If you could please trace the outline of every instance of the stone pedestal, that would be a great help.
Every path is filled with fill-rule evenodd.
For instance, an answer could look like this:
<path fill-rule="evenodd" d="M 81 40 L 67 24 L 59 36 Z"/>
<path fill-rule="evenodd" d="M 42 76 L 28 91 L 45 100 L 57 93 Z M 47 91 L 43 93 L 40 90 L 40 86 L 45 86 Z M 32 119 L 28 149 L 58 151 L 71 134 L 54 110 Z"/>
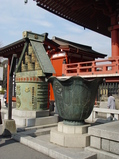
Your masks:
<path fill-rule="evenodd" d="M 58 116 L 49 116 L 49 110 L 35 111 L 27 111 L 23 110 L 13 109 L 12 114 L 12 118 L 15 120 L 16 124 L 16 125 L 21 126 L 37 126 L 42 125 L 53 124 L 58 122 Z M 8 116 L 6 113 L 4 116 L 4 119 L 7 119 L 8 117 Z"/>
<path fill-rule="evenodd" d="M 4 120 L 3 127 L 3 136 L 10 136 L 11 134 L 15 134 L 16 132 L 16 125 L 14 120 L 12 119 L 10 120 Z"/>
<path fill-rule="evenodd" d="M 89 124 L 78 126 L 72 126 L 63 124 L 63 122 L 59 122 L 57 128 L 53 128 L 50 133 L 50 142 L 54 143 L 55 144 L 66 147 L 85 147 L 90 145 L 90 135 L 87 134 L 88 130 L 88 127 L 91 125 Z"/>
<path fill-rule="evenodd" d="M 116 121 L 112 122 L 91 127 L 88 129 L 88 133 L 90 136 L 90 147 L 84 148 L 87 150 L 97 153 L 97 159 L 118 159 L 119 157 L 119 121 Z"/>

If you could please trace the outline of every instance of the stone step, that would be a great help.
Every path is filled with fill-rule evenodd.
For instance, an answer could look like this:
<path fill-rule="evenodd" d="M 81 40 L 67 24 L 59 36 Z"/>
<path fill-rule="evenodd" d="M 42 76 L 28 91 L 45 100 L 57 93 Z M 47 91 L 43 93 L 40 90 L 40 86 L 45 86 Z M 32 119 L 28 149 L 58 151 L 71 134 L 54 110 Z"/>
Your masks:
<path fill-rule="evenodd" d="M 25 126 L 23 127 L 30 126 L 37 126 L 49 124 L 57 123 L 58 121 L 58 116 L 54 115 L 54 116 L 41 117 L 37 118 L 28 118 L 17 116 L 12 116 L 12 119 L 14 119 L 16 124 L 16 125 L 21 126 Z M 4 116 L 4 119 L 7 119 L 8 118 L 6 113 Z"/>
<path fill-rule="evenodd" d="M 49 116 L 49 110 L 45 110 L 37 111 L 39 110 L 35 111 L 29 111 L 31 110 L 27 111 L 29 110 L 23 110 L 13 109 L 12 111 L 12 115 L 15 116 L 27 118 L 33 118 L 44 117 Z"/>
<path fill-rule="evenodd" d="M 89 135 L 94 136 L 101 138 L 107 139 L 108 140 L 112 140 L 118 142 L 119 142 L 119 121 L 111 121 L 113 122 L 98 125 L 90 127 L 89 127 L 88 131 Z"/>
<path fill-rule="evenodd" d="M 52 128 L 57 126 L 57 123 L 52 123 L 54 124 L 49 124 L 38 126 L 27 127 L 23 127 L 16 125 L 17 133 L 22 133 L 23 132 L 25 134 L 33 134 L 31 133 L 35 132 L 35 135 L 38 136 L 44 134 L 49 134 L 51 129 L 52 129 Z M 2 135 L 3 131 L 3 124 L 1 124 L 0 127 L 0 135 Z"/>
<path fill-rule="evenodd" d="M 97 159 L 119 159 L 119 155 L 118 155 L 111 153 L 101 150 L 90 147 L 86 147 L 85 150 L 96 153 L 97 155 Z"/>
<path fill-rule="evenodd" d="M 21 130 L 19 133 L 18 131 L 20 130 L 18 128 L 17 131 L 18 133 L 16 133 L 21 135 L 22 134 L 29 136 L 28 135 L 32 137 L 37 137 L 41 135 L 51 134 L 50 133 L 50 132 L 53 126 L 51 127 L 42 128 L 36 129 L 34 128 L 26 130 L 21 132 Z M 47 126 L 48 126 L 48 125 L 47 124 Z M 56 125 L 55 124 L 55 126 L 56 126 Z"/>
<path fill-rule="evenodd" d="M 37 130 L 40 129 L 41 130 L 42 129 L 56 127 L 57 125 L 57 123 L 52 123 L 54 124 L 49 124 L 37 126 L 25 127 L 21 127 L 17 125 L 17 132 L 21 132 L 31 130 L 35 130 L 33 129 Z"/>
<path fill-rule="evenodd" d="M 67 148 L 53 144 L 50 141 L 50 136 L 49 134 L 37 136 L 35 137 L 33 137 L 29 134 L 30 135 L 22 133 L 18 133 L 14 135 L 13 134 L 13 138 L 18 141 L 25 145 L 34 149 L 37 151 L 41 152 L 48 156 L 52 158 L 59 159 L 79 159 L 77 158 L 82 159 L 97 159 L 97 157 L 96 153 L 88 151 L 86 151 L 82 148 Z M 41 133 L 39 132 L 38 132 L 36 133 Z M 31 134 L 33 133 L 32 131 Z"/>

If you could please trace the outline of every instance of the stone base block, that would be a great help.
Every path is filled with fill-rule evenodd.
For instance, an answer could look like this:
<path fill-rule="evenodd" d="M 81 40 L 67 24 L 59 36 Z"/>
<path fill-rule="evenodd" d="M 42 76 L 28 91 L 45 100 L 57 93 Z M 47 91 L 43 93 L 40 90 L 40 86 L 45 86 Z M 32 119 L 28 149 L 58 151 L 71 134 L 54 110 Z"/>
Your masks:
<path fill-rule="evenodd" d="M 65 125 L 64 126 L 63 122 L 59 122 L 58 125 L 58 131 L 63 133 L 70 134 L 84 134 L 88 132 L 88 127 L 91 125 L 89 124 L 77 126 Z"/>
<path fill-rule="evenodd" d="M 23 110 L 13 109 L 12 114 L 14 116 L 22 117 L 29 118 L 33 118 L 42 117 L 49 116 L 49 110 L 33 111 L 29 111 Z"/>
<path fill-rule="evenodd" d="M 58 121 L 58 116 L 49 116 L 45 117 L 33 118 L 28 118 L 16 116 L 12 116 L 13 120 L 14 119 L 16 123 L 16 125 L 21 126 L 37 126 L 51 124 L 59 122 Z M 6 113 L 4 116 L 4 119 L 7 119 L 8 118 Z"/>
<path fill-rule="evenodd" d="M 30 119 L 26 119 L 26 126 L 33 126 L 36 125 L 34 126 L 44 125 L 53 124 L 58 122 L 58 116 L 50 116 L 46 117 L 36 118 Z"/>
<path fill-rule="evenodd" d="M 92 136 L 90 138 L 90 146 L 93 147 L 98 148 L 96 149 L 101 149 L 101 143 L 102 145 L 101 140 L 101 138 L 100 137 Z"/>
<path fill-rule="evenodd" d="M 12 118 L 15 120 L 16 124 L 16 125 L 21 126 L 33 126 L 44 125 L 56 123 L 58 122 L 58 116 L 49 116 L 49 110 L 35 111 L 28 111 L 13 109 L 12 114 Z M 6 114 L 8 113 L 4 114 L 4 119 L 8 119 L 8 114 Z"/>
<path fill-rule="evenodd" d="M 63 125 L 60 123 L 58 123 L 58 127 L 60 128 L 56 129 L 58 128 L 53 128 L 50 133 L 50 142 L 51 142 L 58 145 L 66 147 L 74 147 L 81 148 L 86 147 L 90 145 L 90 135 L 86 134 L 88 133 L 82 134 L 83 127 L 79 128 L 79 129 L 77 128 L 77 130 L 80 130 L 79 133 L 75 132 L 77 133 L 72 133 L 74 130 L 74 127 L 73 126 Z M 61 128 L 63 128 L 62 130 L 61 132 Z M 81 126 L 75 126 L 78 127 L 79 127 Z M 60 131 L 57 130 L 59 129 Z M 63 130 L 64 128 L 64 132 Z M 72 128 L 73 130 L 71 130 Z M 68 132 L 69 130 L 69 134 Z M 65 132 L 67 133 L 64 133 Z"/>
<path fill-rule="evenodd" d="M 85 150 L 87 151 L 88 150 L 89 151 L 97 154 L 97 159 L 119 159 L 119 155 L 114 154 L 109 152 L 97 149 L 90 147 L 86 147 Z"/>
<path fill-rule="evenodd" d="M 3 131 L 3 124 L 0 124 L 0 135 L 2 135 Z"/>
<path fill-rule="evenodd" d="M 3 127 L 3 136 L 8 136 L 12 134 L 15 134 L 16 132 L 16 125 L 14 120 L 12 119 L 10 120 L 4 120 Z"/>
<path fill-rule="evenodd" d="M 99 125 L 92 127 L 91 126 L 88 130 L 88 134 L 90 135 L 90 147 L 88 148 L 89 150 L 97 152 L 98 159 L 102 158 L 103 159 L 103 158 L 108 159 L 117 159 L 117 158 L 119 159 L 119 157 L 116 156 L 119 156 L 119 121 L 114 121 L 109 123 Z"/>

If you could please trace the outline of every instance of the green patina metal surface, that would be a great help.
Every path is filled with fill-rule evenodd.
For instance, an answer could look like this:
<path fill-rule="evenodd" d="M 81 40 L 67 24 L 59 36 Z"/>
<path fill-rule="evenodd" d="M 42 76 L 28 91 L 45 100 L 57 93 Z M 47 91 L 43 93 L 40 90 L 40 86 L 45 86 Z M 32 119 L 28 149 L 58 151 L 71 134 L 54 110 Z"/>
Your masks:
<path fill-rule="evenodd" d="M 23 34 L 23 38 L 28 38 L 30 40 L 34 40 L 40 42 L 44 42 L 48 35 L 48 33 L 40 34 L 30 32 L 26 31 L 24 31 Z"/>
<path fill-rule="evenodd" d="M 26 42 L 24 47 L 20 58 L 18 64 L 16 71 L 16 105 L 17 109 L 24 110 L 46 110 L 48 105 L 48 84 L 49 83 L 45 82 L 46 73 L 47 75 L 50 74 L 55 73 L 54 69 L 52 65 L 44 47 L 44 43 L 43 43 L 47 37 L 47 34 L 43 34 L 41 35 L 29 32 L 23 32 L 23 37 L 26 38 Z"/>
<path fill-rule="evenodd" d="M 16 108 L 20 110 L 45 110 L 47 109 L 48 99 L 47 101 L 48 97 L 48 83 L 46 82 L 17 82 L 16 85 Z"/>
<path fill-rule="evenodd" d="M 75 123 L 80 122 L 84 122 L 85 119 L 88 118 L 92 111 L 94 104 L 96 96 L 98 89 L 99 84 L 103 81 L 102 78 L 96 78 L 93 80 L 89 81 L 82 78 L 78 76 L 74 76 L 68 79 L 58 79 L 55 77 L 51 77 L 48 79 L 48 83 L 49 82 L 52 84 L 55 98 L 56 105 L 59 115 L 65 120 L 70 121 Z M 67 123 L 66 121 L 65 123 Z"/>
<path fill-rule="evenodd" d="M 42 70 L 34 70 L 36 71 L 32 71 L 20 72 L 16 73 L 16 77 L 45 77 L 45 75 Z"/>
<path fill-rule="evenodd" d="M 50 74 L 55 73 L 55 71 L 48 56 L 44 47 L 43 44 L 44 41 L 47 36 L 47 32 L 46 34 L 41 34 L 41 35 L 29 32 L 24 32 L 23 35 L 25 38 L 28 38 L 25 44 L 21 55 L 19 61 L 15 72 L 18 73 L 16 72 L 21 72 L 22 61 L 24 63 L 22 64 L 28 65 L 25 61 L 25 56 L 27 51 L 29 58 L 31 58 L 31 56 L 28 51 L 29 44 L 31 44 L 32 50 L 33 48 L 33 53 L 36 57 L 38 61 L 37 61 L 39 64 L 44 74 L 45 73 Z M 30 61 L 31 65 L 32 63 L 34 64 L 35 62 Z M 28 60 L 28 57 L 27 58 Z"/>
<path fill-rule="evenodd" d="M 24 58 L 26 49 L 28 45 L 28 42 L 25 42 L 25 44 L 20 57 L 19 60 L 17 67 L 15 71 L 17 74 L 17 72 L 21 72 L 21 62 Z"/>
<path fill-rule="evenodd" d="M 55 71 L 48 56 L 47 55 L 45 49 L 43 45 L 43 43 L 40 43 L 36 41 L 31 41 L 33 40 L 30 41 L 36 56 L 40 65 L 42 69 L 43 73 L 55 73 Z"/>

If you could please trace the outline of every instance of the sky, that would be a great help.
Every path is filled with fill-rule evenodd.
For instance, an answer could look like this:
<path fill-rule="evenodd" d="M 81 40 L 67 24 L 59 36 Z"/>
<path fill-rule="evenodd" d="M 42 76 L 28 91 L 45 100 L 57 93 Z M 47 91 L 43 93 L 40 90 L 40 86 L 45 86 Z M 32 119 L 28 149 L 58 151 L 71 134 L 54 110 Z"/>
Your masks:
<path fill-rule="evenodd" d="M 91 46 L 93 50 L 97 51 L 101 53 L 106 54 L 110 57 L 111 55 L 111 39 L 107 37 L 92 31 L 88 29 L 85 29 L 82 27 L 57 16 L 37 6 L 35 1 L 31 0 L 28 0 L 27 4 L 24 3 L 24 0 L 0 0 L 0 44 L 1 42 L 3 47 L 14 42 L 18 40 L 22 39 L 22 32 L 25 31 L 31 31 L 40 34 L 45 33 L 47 32 L 50 39 L 54 36 L 56 36 L 63 39 L 75 42 L 81 44 Z"/>

